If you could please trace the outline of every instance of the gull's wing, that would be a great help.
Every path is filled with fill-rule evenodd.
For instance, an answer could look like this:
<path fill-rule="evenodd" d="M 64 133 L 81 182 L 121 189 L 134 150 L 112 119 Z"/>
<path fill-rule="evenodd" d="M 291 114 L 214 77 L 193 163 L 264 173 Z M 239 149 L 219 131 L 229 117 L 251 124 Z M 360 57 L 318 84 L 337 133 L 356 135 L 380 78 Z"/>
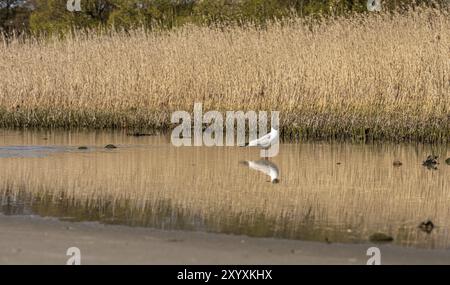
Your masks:
<path fill-rule="evenodd" d="M 270 145 L 271 137 L 272 135 L 273 134 L 269 133 L 260 138 L 253 140 L 249 142 L 248 146 L 252 146 L 267 147 Z"/>

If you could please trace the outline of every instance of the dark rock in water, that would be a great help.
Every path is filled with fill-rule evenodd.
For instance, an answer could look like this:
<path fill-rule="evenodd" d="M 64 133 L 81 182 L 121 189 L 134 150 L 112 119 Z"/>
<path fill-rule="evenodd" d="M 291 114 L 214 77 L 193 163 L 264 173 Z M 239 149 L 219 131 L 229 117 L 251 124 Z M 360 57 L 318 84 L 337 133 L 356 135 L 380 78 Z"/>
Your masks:
<path fill-rule="evenodd" d="M 370 241 L 373 242 L 390 242 L 394 240 L 393 237 L 390 236 L 383 233 L 373 233 L 369 238 Z"/>
<path fill-rule="evenodd" d="M 104 147 L 108 149 L 113 149 L 118 148 L 116 146 L 112 144 L 109 144 Z"/>
<path fill-rule="evenodd" d="M 398 160 L 396 160 L 393 162 L 393 166 L 398 167 L 402 166 L 402 162 Z"/>
<path fill-rule="evenodd" d="M 144 133 L 138 132 L 134 132 L 132 133 L 127 133 L 127 136 L 132 136 L 136 137 L 145 136 L 152 136 L 156 134 L 152 133 Z"/>
<path fill-rule="evenodd" d="M 435 164 L 439 163 L 437 162 L 438 156 L 434 155 L 429 155 L 425 161 L 424 160 L 423 165 Z"/>
<path fill-rule="evenodd" d="M 450 157 L 446 159 L 445 162 L 447 165 L 450 165 Z"/>
<path fill-rule="evenodd" d="M 89 148 L 86 146 L 81 146 L 77 148 L 80 150 L 86 150 Z"/>
<path fill-rule="evenodd" d="M 434 155 L 429 155 L 425 161 L 423 162 L 423 166 L 425 166 L 429 169 L 437 169 L 436 165 L 438 164 L 438 160 L 437 162 L 438 156 Z"/>
<path fill-rule="evenodd" d="M 420 229 L 425 232 L 429 234 L 430 233 L 431 233 L 434 228 L 434 225 L 432 221 L 429 220 L 425 222 L 422 222 L 419 226 Z"/>

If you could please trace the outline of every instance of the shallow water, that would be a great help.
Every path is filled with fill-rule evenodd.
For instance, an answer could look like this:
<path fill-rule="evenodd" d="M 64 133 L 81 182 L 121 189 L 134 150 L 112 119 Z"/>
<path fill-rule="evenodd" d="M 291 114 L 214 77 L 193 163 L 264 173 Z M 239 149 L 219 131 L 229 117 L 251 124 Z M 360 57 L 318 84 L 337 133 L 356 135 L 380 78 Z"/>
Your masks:
<path fill-rule="evenodd" d="M 346 243 L 367 242 L 371 233 L 380 232 L 392 235 L 395 244 L 427 248 L 450 248 L 450 166 L 443 162 L 450 154 L 447 146 L 407 144 L 291 143 L 282 143 L 278 156 L 269 163 L 259 161 L 259 150 L 236 147 L 172 147 L 169 136 L 128 137 L 125 132 L 66 132 L 10 131 L 2 130 L 0 137 L 0 212 L 9 215 L 31 215 L 50 216 L 71 221 L 99 221 L 103 223 L 171 229 L 215 232 L 255 236 Z M 440 156 L 440 163 L 437 170 L 427 169 L 421 162 L 432 152 Z M 430 234 L 418 229 L 419 223 L 431 219 L 436 226 Z M 279 183 L 271 183 L 269 176 L 248 166 L 261 169 L 266 168 L 278 175 Z M 404 164 L 400 167 L 393 167 L 393 160 L 399 160 Z M 118 149 L 104 149 L 105 144 L 115 144 Z M 87 146 L 88 150 L 79 150 L 78 146 Z"/>

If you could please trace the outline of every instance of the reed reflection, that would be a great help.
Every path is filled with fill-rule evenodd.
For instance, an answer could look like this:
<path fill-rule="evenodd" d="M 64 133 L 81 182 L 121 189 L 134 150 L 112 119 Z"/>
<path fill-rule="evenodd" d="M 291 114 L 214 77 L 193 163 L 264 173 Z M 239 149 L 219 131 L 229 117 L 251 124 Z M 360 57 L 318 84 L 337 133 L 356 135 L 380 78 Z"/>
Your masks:
<path fill-rule="evenodd" d="M 88 221 L 169 229 L 189 230 L 306 240 L 338 242 L 365 242 L 375 232 L 382 232 L 394 237 L 394 244 L 430 248 L 450 248 L 450 179 L 450 167 L 444 161 L 450 154 L 447 146 L 435 146 L 391 144 L 308 143 L 294 144 L 280 144 L 280 154 L 269 162 L 254 160 L 260 150 L 235 147 L 196 147 L 174 148 L 166 136 L 135 137 L 115 132 L 51 132 L 3 131 L 0 141 L 6 155 L 0 158 L 0 213 L 49 216 L 76 221 Z M 440 167 L 433 172 L 421 165 L 430 153 L 436 153 Z M 39 146 L 57 147 L 58 151 L 44 150 L 45 156 L 22 155 Z M 430 219 L 436 227 L 428 234 L 420 229 L 419 224 Z M 261 176 L 266 174 L 269 181 L 282 181 L 275 187 Z M 113 150 L 103 148 L 109 143 L 118 147 Z M 394 159 L 402 162 L 400 168 L 393 165 Z M 89 150 L 77 150 L 84 145 Z M 13 146 L 28 146 L 19 150 Z M 238 163 L 246 160 L 245 167 Z"/>

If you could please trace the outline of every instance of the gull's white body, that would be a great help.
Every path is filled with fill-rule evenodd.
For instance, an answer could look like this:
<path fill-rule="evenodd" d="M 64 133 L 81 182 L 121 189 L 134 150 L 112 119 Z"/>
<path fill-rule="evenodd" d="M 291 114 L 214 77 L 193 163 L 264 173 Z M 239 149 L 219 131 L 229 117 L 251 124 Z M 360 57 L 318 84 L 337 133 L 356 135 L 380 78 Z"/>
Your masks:
<path fill-rule="evenodd" d="M 279 131 L 272 128 L 271 127 L 271 132 L 265 135 L 260 138 L 253 140 L 248 143 L 248 146 L 253 147 L 259 147 L 264 149 L 268 149 L 271 145 L 275 143 L 279 136 Z"/>
<path fill-rule="evenodd" d="M 267 160 L 261 159 L 262 160 L 254 161 L 244 161 L 243 163 L 249 167 L 250 168 L 261 172 L 269 176 L 270 176 L 271 182 L 273 183 L 274 181 L 278 182 L 279 176 L 279 170 L 277 166 L 273 163 Z"/>

